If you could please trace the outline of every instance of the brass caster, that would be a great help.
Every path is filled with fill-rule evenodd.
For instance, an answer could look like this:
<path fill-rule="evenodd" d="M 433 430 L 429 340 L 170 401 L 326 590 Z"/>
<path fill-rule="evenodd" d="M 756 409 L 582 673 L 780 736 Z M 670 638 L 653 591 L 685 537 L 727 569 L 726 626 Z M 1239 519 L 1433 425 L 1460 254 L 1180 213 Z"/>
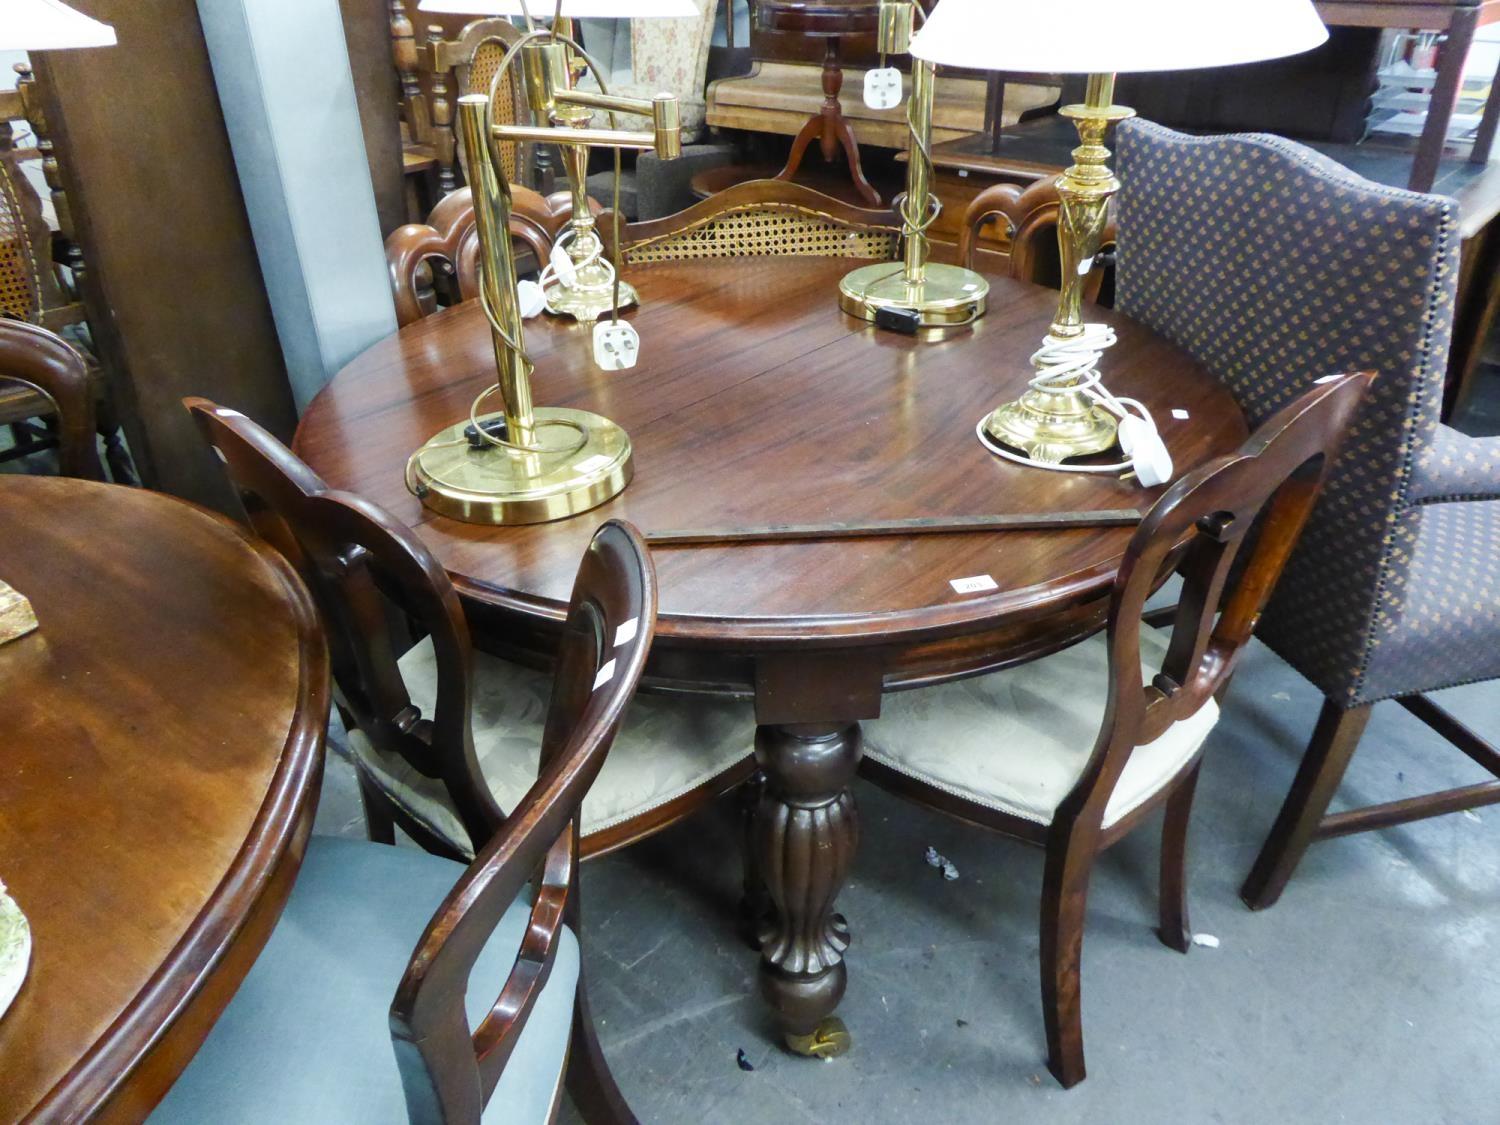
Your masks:
<path fill-rule="evenodd" d="M 792 1052 L 807 1057 L 829 1059 L 845 1055 L 852 1044 L 852 1039 L 843 1021 L 837 1017 L 830 1016 L 821 1021 L 811 1034 L 801 1035 L 788 1032 L 784 1034 L 784 1041 Z"/>

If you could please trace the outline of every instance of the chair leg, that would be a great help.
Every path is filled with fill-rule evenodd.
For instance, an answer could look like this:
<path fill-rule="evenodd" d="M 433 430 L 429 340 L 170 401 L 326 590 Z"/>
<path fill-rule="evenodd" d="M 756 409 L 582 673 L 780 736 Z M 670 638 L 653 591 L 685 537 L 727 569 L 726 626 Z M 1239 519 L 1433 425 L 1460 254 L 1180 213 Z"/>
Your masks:
<path fill-rule="evenodd" d="M 395 822 L 387 803 L 388 798 L 366 776 L 362 770 L 356 767 L 361 803 L 366 821 L 367 837 L 371 842 L 395 845 Z"/>
<path fill-rule="evenodd" d="M 770 908 L 770 900 L 761 869 L 753 833 L 756 808 L 763 792 L 765 781 L 763 773 L 758 771 L 742 785 L 737 796 L 741 818 L 741 850 L 743 869 L 743 888 L 739 911 L 739 935 L 751 949 L 756 951 L 760 950 L 760 927 Z"/>
<path fill-rule="evenodd" d="M 1159 887 L 1159 925 L 1157 933 L 1162 942 L 1178 952 L 1187 953 L 1192 946 L 1187 897 L 1187 838 L 1193 800 L 1201 766 L 1201 757 L 1180 780 L 1166 802 L 1161 845 Z"/>
<path fill-rule="evenodd" d="M 572 1027 L 569 1060 L 564 1081 L 568 1093 L 583 1119 L 591 1125 L 636 1125 L 637 1120 L 630 1110 L 612 1075 L 599 1042 L 588 1002 L 584 978 L 580 969 Z"/>
<path fill-rule="evenodd" d="M 1313 838 L 1369 720 L 1371 705 L 1346 710 L 1326 699 L 1315 730 L 1277 819 L 1265 841 L 1259 855 L 1240 892 L 1243 901 L 1252 911 L 1267 908 L 1277 901 Z"/>
<path fill-rule="evenodd" d="M 1040 951 L 1042 996 L 1048 1048 L 1048 1068 L 1064 1089 L 1074 1086 L 1086 1077 L 1081 1016 L 1081 954 L 1089 879 L 1095 855 L 1092 839 L 1085 843 L 1072 836 L 1048 845 L 1041 911 Z"/>

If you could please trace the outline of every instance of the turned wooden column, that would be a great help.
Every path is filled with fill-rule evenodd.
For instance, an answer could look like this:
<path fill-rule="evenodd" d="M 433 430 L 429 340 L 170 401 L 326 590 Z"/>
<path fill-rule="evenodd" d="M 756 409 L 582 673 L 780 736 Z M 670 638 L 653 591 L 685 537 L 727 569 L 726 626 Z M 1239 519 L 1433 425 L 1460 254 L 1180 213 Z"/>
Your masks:
<path fill-rule="evenodd" d="M 788 1046 L 802 1054 L 835 1056 L 848 1048 L 848 1033 L 831 1014 L 844 995 L 847 979 L 843 956 L 851 941 L 847 921 L 834 908 L 858 844 L 858 822 L 851 785 L 861 756 L 860 726 L 852 725 L 761 725 L 756 732 L 756 758 L 766 778 L 753 829 L 755 851 L 772 909 L 758 931 L 761 950 L 760 987 L 779 1022 Z"/>
<path fill-rule="evenodd" d="M 847 1029 L 833 1014 L 848 983 L 844 957 L 851 940 L 848 924 L 835 907 L 858 845 L 858 820 L 851 786 L 862 756 L 861 719 L 878 717 L 883 667 L 875 652 L 847 651 L 835 654 L 816 651 L 770 653 L 756 662 L 756 756 L 763 781 L 750 828 L 750 858 L 768 901 L 759 918 L 760 986 L 790 1050 L 809 1056 L 829 1057 L 845 1053 L 851 1042 Z"/>

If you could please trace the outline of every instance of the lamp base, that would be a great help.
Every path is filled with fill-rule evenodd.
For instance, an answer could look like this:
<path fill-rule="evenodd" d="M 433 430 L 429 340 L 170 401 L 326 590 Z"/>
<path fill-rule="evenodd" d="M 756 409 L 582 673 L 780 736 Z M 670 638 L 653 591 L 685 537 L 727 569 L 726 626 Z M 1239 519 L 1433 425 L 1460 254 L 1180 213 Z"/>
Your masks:
<path fill-rule="evenodd" d="M 556 315 L 571 317 L 582 323 L 593 323 L 614 309 L 614 282 L 605 276 L 593 277 L 591 271 L 580 271 L 576 284 L 572 286 L 556 283 L 546 291 L 547 310 Z M 619 284 L 619 307 L 623 309 L 639 304 L 639 295 L 634 287 L 622 279 Z"/>
<path fill-rule="evenodd" d="M 440 514 L 465 522 L 489 525 L 523 525 L 562 519 L 596 507 L 622 492 L 633 476 L 632 447 L 628 436 L 618 424 L 591 412 L 559 407 L 539 407 L 534 410 L 536 442 L 547 451 L 529 454 L 491 445 L 475 449 L 465 439 L 467 419 L 439 432 L 425 444 L 411 464 L 411 484 L 423 504 Z M 504 416 L 494 412 L 478 419 L 483 427 Z"/>
<path fill-rule="evenodd" d="M 985 433 L 996 442 L 1021 451 L 1032 460 L 1048 464 L 1058 464 L 1067 459 L 1106 451 L 1117 442 L 1117 419 L 1076 389 L 1063 387 L 1046 390 L 1030 389 L 1018 400 L 999 407 L 985 420 Z"/>
<path fill-rule="evenodd" d="M 985 278 L 971 270 L 939 263 L 926 263 L 923 281 L 915 285 L 907 284 L 904 268 L 888 261 L 857 268 L 840 282 L 840 307 L 848 314 L 873 322 L 880 309 L 915 310 L 922 328 L 961 326 L 978 319 L 986 310 L 989 284 Z"/>

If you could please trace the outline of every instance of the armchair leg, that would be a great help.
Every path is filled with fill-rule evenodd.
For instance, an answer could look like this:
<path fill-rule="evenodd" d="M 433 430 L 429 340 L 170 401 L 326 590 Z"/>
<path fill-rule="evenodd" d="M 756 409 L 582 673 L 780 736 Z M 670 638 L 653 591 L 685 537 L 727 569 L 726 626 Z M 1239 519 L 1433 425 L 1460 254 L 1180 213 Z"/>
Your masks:
<path fill-rule="evenodd" d="M 1049 844 L 1042 900 L 1040 936 L 1041 986 L 1048 1050 L 1048 1068 L 1063 1088 L 1070 1088 L 1086 1078 L 1081 1013 L 1081 954 L 1089 879 L 1095 855 L 1092 841 L 1084 842 L 1072 837 Z"/>
<path fill-rule="evenodd" d="M 1275 903 L 1314 837 L 1369 719 L 1371 705 L 1346 710 L 1325 699 L 1313 736 L 1280 812 L 1240 893 L 1242 899 L 1251 910 L 1265 909 Z"/>
<path fill-rule="evenodd" d="M 1161 845 L 1159 891 L 1159 918 L 1158 937 L 1169 947 L 1185 955 L 1191 947 L 1191 934 L 1187 898 L 1187 836 L 1195 790 L 1201 766 L 1201 757 L 1180 781 L 1166 803 Z"/>

